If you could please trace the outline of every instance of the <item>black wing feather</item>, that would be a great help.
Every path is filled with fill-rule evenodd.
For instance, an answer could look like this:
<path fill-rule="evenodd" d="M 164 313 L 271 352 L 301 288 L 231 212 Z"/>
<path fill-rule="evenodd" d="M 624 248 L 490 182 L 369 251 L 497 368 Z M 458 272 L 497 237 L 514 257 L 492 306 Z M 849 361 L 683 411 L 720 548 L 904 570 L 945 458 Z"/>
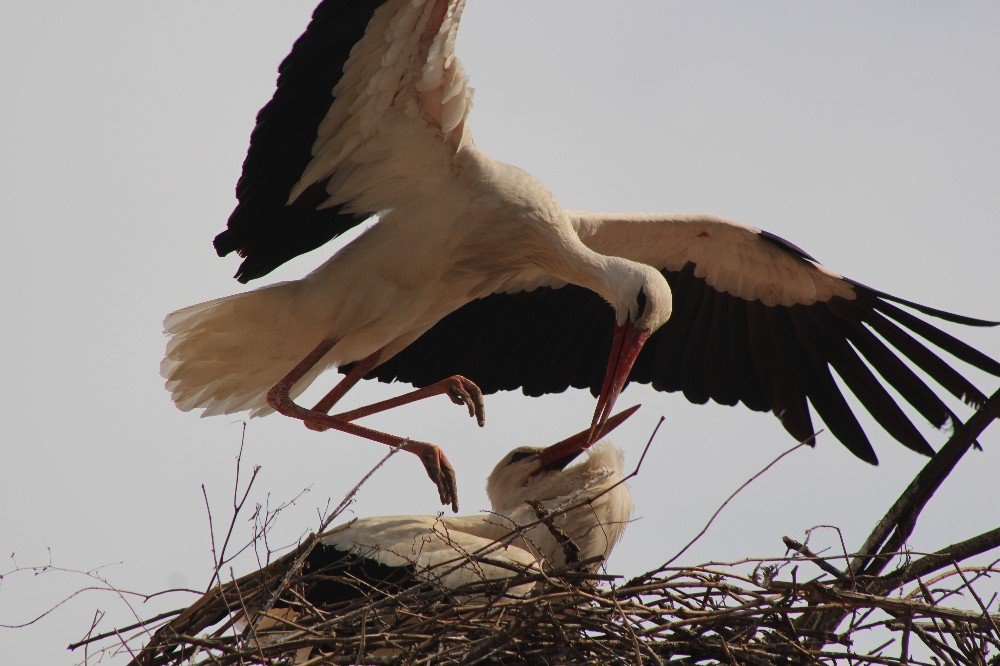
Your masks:
<path fill-rule="evenodd" d="M 239 202 L 228 220 L 227 229 L 215 238 L 214 245 L 220 257 L 235 251 L 245 258 L 235 276 L 241 283 L 261 277 L 292 258 L 316 248 L 363 222 L 372 213 L 345 213 L 340 206 L 317 210 L 327 197 L 325 181 L 314 184 L 288 206 L 288 195 L 310 161 L 319 126 L 334 101 L 332 90 L 340 79 L 352 48 L 362 38 L 373 13 L 386 0 L 325 0 L 315 10 L 310 24 L 281 65 L 274 96 L 259 112 L 236 191 Z"/>
<path fill-rule="evenodd" d="M 301 580 L 305 585 L 303 596 L 313 604 L 320 607 L 341 602 L 370 597 L 379 598 L 397 593 L 418 583 L 413 565 L 391 566 L 380 563 L 370 558 L 349 553 L 321 543 L 316 546 L 306 559 L 301 571 Z"/>
<path fill-rule="evenodd" d="M 662 271 L 673 291 L 674 309 L 671 319 L 649 338 L 633 369 L 631 380 L 665 391 L 682 391 L 688 400 L 732 405 L 739 401 L 755 411 L 772 411 L 792 437 L 805 442 L 815 433 L 808 405 L 815 409 L 831 433 L 862 460 L 877 463 L 872 444 L 846 400 L 831 368 L 886 432 L 912 450 L 931 455 L 932 448 L 886 389 L 890 385 L 929 422 L 938 428 L 957 418 L 944 402 L 898 355 L 905 356 L 945 390 L 975 405 L 986 399 L 972 383 L 902 327 L 982 370 L 1000 376 L 1000 364 L 926 322 L 888 302 L 885 295 L 853 282 L 856 299 L 837 297 L 807 305 L 769 306 L 716 291 L 695 274 L 695 265 L 689 262 L 680 271 Z M 528 395 L 560 392 L 571 386 L 599 392 L 610 346 L 614 312 L 599 296 L 581 287 L 570 285 L 514 294 L 496 294 L 472 302 L 447 316 L 407 348 L 368 375 L 386 382 L 399 379 L 422 387 L 454 373 L 468 376 L 487 393 L 520 388 Z M 799 250 L 787 247 L 797 258 L 809 261 Z M 770 242 L 786 247 L 777 237 Z M 920 312 L 940 312 L 926 307 Z"/>
<path fill-rule="evenodd" d="M 694 264 L 688 264 L 675 274 L 669 273 L 665 274 L 672 289 L 676 286 L 674 301 L 674 310 L 670 319 L 663 327 L 651 336 L 641 354 L 651 354 L 653 358 L 653 367 L 652 386 L 658 390 L 671 392 L 683 389 L 680 379 L 680 368 L 683 357 L 678 351 L 684 349 L 698 312 L 701 295 L 705 286 L 704 281 L 694 278 Z"/>
<path fill-rule="evenodd" d="M 973 406 L 981 406 L 986 400 L 986 396 L 970 382 L 931 350 L 923 345 L 895 323 L 879 313 L 873 311 L 866 320 L 883 338 L 953 395 Z"/>
<path fill-rule="evenodd" d="M 705 350 L 714 311 L 714 302 L 717 292 L 703 287 L 701 296 L 694 304 L 697 310 L 687 336 L 687 341 L 683 348 L 678 377 L 683 392 L 687 400 L 695 404 L 706 404 L 710 396 L 706 386 Z"/>
<path fill-rule="evenodd" d="M 779 419 L 785 429 L 797 440 L 815 443 L 811 438 L 815 434 L 807 404 L 805 386 L 799 378 L 796 368 L 797 362 L 783 338 L 780 331 L 773 329 L 769 322 L 768 313 L 771 309 L 758 302 L 748 303 L 749 322 L 755 339 L 755 362 L 761 375 L 770 378 L 768 388 L 771 399 L 770 406 L 771 410 Z"/>
<path fill-rule="evenodd" d="M 848 340 L 874 369 L 892 386 L 920 413 L 922 417 L 937 428 L 943 428 L 950 419 L 956 419 L 954 414 L 923 380 L 914 372 L 874 334 L 862 323 L 863 315 L 858 313 L 854 302 L 839 301 L 831 303 L 830 311 L 838 316 L 828 319 L 842 337 Z M 845 308 L 853 315 L 847 316 L 843 314 Z"/>
<path fill-rule="evenodd" d="M 732 333 L 729 317 L 730 308 L 729 303 L 732 299 L 726 299 L 722 293 L 714 298 L 714 308 L 711 315 L 712 319 L 705 345 L 704 368 L 704 381 L 710 397 L 716 403 L 733 407 L 739 402 L 738 383 L 735 379 L 729 339 Z"/>
<path fill-rule="evenodd" d="M 905 446 L 925 455 L 933 455 L 934 451 L 879 381 L 854 350 L 837 331 L 833 317 L 826 308 L 801 308 L 796 311 L 797 325 L 811 330 L 810 337 L 815 340 L 820 353 L 859 398 L 873 417 L 888 433 Z"/>
<path fill-rule="evenodd" d="M 875 309 L 881 312 L 925 339 L 963 361 L 986 372 L 996 375 L 1000 375 L 1000 364 L 969 345 L 907 312 L 884 301 L 876 301 Z"/>
<path fill-rule="evenodd" d="M 808 399 L 834 436 L 856 455 L 867 462 L 877 464 L 877 458 L 865 433 L 843 396 L 830 371 L 821 346 L 815 338 L 815 331 L 804 321 L 799 311 L 804 306 L 795 306 L 791 308 L 773 307 L 766 309 L 768 323 L 778 347 L 791 357 L 800 385 L 804 387 Z"/>
<path fill-rule="evenodd" d="M 735 393 L 743 404 L 754 411 L 769 411 L 770 403 L 763 389 L 763 384 L 769 373 L 762 373 L 755 367 L 751 336 L 748 326 L 748 304 L 743 299 L 731 298 L 727 300 L 729 304 L 729 311 L 727 317 L 730 332 L 729 336 L 731 371 L 730 376 L 734 384 Z"/>

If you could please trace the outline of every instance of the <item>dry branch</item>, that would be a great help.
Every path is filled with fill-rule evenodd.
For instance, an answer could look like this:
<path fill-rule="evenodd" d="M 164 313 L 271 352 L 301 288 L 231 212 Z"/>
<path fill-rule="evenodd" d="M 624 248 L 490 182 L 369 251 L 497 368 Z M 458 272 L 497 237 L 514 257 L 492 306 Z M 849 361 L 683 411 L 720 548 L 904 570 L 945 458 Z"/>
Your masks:
<path fill-rule="evenodd" d="M 270 571 L 231 583 L 187 613 L 185 620 L 157 633 L 159 643 L 146 651 L 138 664 L 277 664 L 297 653 L 311 664 L 551 663 L 622 664 L 644 663 L 807 664 L 931 664 L 930 658 L 919 658 L 920 645 L 958 665 L 984 664 L 1000 652 L 989 627 L 1000 618 L 995 607 L 989 613 L 943 606 L 898 594 L 877 595 L 838 589 L 836 579 L 799 584 L 787 580 L 749 583 L 749 564 L 739 568 L 708 566 L 685 570 L 665 570 L 641 585 L 617 587 L 606 583 L 609 576 L 587 573 L 586 562 L 541 576 L 526 569 L 507 584 L 544 579 L 544 589 L 527 599 L 505 599 L 500 603 L 479 596 L 463 600 L 491 585 L 485 581 L 461 590 L 446 590 L 422 584 L 387 597 L 372 589 L 368 598 L 316 608 L 299 595 L 281 594 L 279 606 L 296 612 L 293 619 L 279 618 L 270 627 L 257 629 L 252 638 L 234 631 L 218 632 L 237 596 L 247 602 L 271 597 L 283 578 L 279 570 L 295 561 L 295 552 L 269 566 Z M 886 652 L 862 654 L 852 649 L 853 634 L 817 634 L 796 629 L 802 620 L 830 610 L 859 614 L 879 611 L 882 617 L 866 627 L 878 626 L 898 644 L 905 632 L 913 650 L 904 659 Z M 289 579 L 290 591 L 308 588 L 309 573 Z M 980 659 L 970 657 L 967 636 L 976 636 Z"/>
<path fill-rule="evenodd" d="M 309 664 L 714 664 L 767 666 L 782 664 L 921 666 L 995 666 L 1000 664 L 1000 609 L 996 592 L 997 563 L 971 563 L 969 559 L 1000 547 L 1000 527 L 928 554 L 914 556 L 903 547 L 923 507 L 989 422 L 1000 412 L 997 393 L 937 453 L 884 516 L 858 554 L 817 555 L 806 543 L 784 537 L 789 554 L 780 558 L 746 558 L 738 562 L 662 567 L 621 584 L 622 577 L 589 571 L 595 561 L 575 562 L 572 540 L 560 539 L 569 565 L 542 573 L 494 561 L 489 548 L 463 558 L 510 568 L 515 577 L 500 582 L 483 580 L 452 591 L 422 582 L 390 592 L 353 580 L 365 593 L 360 599 L 316 606 L 307 599 L 310 586 L 331 572 L 312 573 L 301 566 L 317 538 L 311 535 L 297 548 L 255 572 L 215 587 L 190 606 L 114 632 L 96 633 L 94 626 L 76 647 L 85 646 L 91 659 L 102 651 L 137 654 L 135 662 L 144 666 L 187 664 L 194 666 Z M 527 581 L 539 583 L 530 597 L 514 598 L 505 592 Z M 539 506 L 535 516 L 559 536 L 551 515 Z M 820 577 L 800 580 L 800 567 L 817 566 Z M 322 529 L 345 507 L 353 493 L 322 521 Z M 234 494 L 237 512 L 243 501 Z M 140 653 L 133 644 L 146 644 Z"/>

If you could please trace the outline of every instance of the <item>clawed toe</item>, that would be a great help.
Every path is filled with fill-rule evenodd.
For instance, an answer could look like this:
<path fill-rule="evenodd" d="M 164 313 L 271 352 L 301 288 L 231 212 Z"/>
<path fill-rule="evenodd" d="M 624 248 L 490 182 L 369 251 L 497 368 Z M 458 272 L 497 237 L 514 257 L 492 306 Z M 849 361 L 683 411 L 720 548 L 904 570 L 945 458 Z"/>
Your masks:
<path fill-rule="evenodd" d="M 458 512 L 458 502 L 457 483 L 454 470 L 442 451 L 436 447 L 430 445 L 419 454 L 428 475 L 437 487 L 441 504 L 451 505 L 453 512 Z"/>
<path fill-rule="evenodd" d="M 454 376 L 448 394 L 451 400 L 456 404 L 460 405 L 464 404 L 468 408 L 469 416 L 476 418 L 479 427 L 485 426 L 485 406 L 482 391 L 473 381 L 461 376 Z"/>

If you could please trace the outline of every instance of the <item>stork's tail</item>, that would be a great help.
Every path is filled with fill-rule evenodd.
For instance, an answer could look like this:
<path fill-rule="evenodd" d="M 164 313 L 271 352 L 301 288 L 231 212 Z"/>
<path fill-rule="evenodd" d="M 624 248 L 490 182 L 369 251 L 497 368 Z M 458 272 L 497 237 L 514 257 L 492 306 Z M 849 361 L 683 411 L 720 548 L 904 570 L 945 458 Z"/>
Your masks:
<path fill-rule="evenodd" d="M 182 411 L 204 408 L 203 416 L 232 413 L 251 409 L 251 416 L 266 414 L 271 410 L 266 401 L 267 391 L 280 380 L 311 350 L 328 335 L 309 304 L 302 281 L 286 282 L 188 307 L 169 314 L 164 321 L 164 331 L 170 337 L 160 369 L 173 400 Z M 293 396 L 311 383 L 329 364 L 320 363 L 293 388 Z"/>

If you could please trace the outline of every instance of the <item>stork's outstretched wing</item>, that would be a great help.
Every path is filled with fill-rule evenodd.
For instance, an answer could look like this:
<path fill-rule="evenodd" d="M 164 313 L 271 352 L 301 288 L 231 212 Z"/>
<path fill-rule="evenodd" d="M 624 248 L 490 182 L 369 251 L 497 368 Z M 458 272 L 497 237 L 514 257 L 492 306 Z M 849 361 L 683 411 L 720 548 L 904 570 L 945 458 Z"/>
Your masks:
<path fill-rule="evenodd" d="M 324 244 L 377 213 L 434 196 L 451 177 L 450 159 L 463 140 L 471 93 L 454 52 L 454 42 L 464 0 L 324 0 L 315 11 L 311 23 L 281 65 L 275 95 L 260 112 L 236 192 L 239 202 L 214 244 L 220 256 L 235 251 L 245 258 L 235 276 L 243 283 L 261 276 L 292 258 Z"/>
<path fill-rule="evenodd" d="M 809 403 L 834 435 L 864 461 L 878 462 L 869 440 L 833 378 L 834 371 L 890 436 L 919 453 L 933 453 L 930 446 L 887 390 L 889 385 L 929 422 L 940 428 L 956 416 L 936 391 L 902 360 L 904 356 L 942 388 L 972 405 L 985 401 L 985 395 L 931 348 L 938 348 L 979 369 L 1000 377 L 1000 364 L 897 304 L 928 316 L 964 325 L 989 326 L 990 322 L 955 315 L 900 299 L 830 272 L 797 247 L 767 232 L 710 216 L 656 217 L 573 213 L 580 238 L 597 252 L 644 262 L 660 269 L 673 287 L 673 317 L 648 340 L 632 371 L 631 379 L 664 391 L 681 391 L 693 403 L 743 404 L 756 411 L 773 411 L 792 436 L 802 441 L 814 433 Z M 486 392 L 521 388 L 528 396 L 561 391 L 571 386 L 599 391 L 613 324 L 612 309 L 593 293 L 577 286 L 553 284 L 527 278 L 522 291 L 494 295 L 474 301 L 443 319 L 409 347 L 373 371 L 372 377 L 424 385 L 455 373 L 470 377 Z"/>

